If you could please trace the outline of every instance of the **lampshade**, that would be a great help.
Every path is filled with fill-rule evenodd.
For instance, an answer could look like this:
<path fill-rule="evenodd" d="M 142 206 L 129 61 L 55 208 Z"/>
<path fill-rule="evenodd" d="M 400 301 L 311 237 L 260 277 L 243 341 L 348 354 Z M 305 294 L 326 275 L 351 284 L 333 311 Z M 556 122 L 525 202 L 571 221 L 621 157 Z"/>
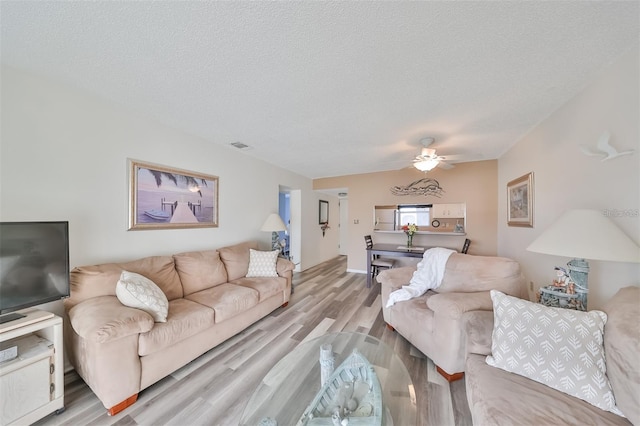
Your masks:
<path fill-rule="evenodd" d="M 261 231 L 277 232 L 286 230 L 286 226 L 278 214 L 272 212 L 268 217 L 261 228 Z"/>
<path fill-rule="evenodd" d="M 568 210 L 527 247 L 528 251 L 552 255 L 584 259 L 640 263 L 640 247 L 617 227 L 602 211 L 576 209 L 578 210 Z"/>
<path fill-rule="evenodd" d="M 413 163 L 414 167 L 421 171 L 429 171 L 436 167 L 439 163 L 439 159 L 437 158 L 428 158 L 430 159 L 426 159 L 416 162 Z"/>

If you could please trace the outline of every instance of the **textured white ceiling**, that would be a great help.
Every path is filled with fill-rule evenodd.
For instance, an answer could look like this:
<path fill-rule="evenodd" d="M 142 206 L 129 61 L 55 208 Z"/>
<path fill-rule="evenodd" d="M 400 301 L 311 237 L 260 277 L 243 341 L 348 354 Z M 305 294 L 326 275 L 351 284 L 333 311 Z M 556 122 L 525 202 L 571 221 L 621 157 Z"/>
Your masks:
<path fill-rule="evenodd" d="M 23 2 L 1 1 L 1 62 L 85 89 L 225 147 L 237 140 L 252 147 L 247 153 L 311 178 L 398 169 L 408 165 L 419 152 L 419 139 L 434 135 L 438 154 L 467 154 L 476 159 L 495 159 L 594 78 L 609 63 L 639 43 L 639 1 L 424 2 L 132 2 Z"/>

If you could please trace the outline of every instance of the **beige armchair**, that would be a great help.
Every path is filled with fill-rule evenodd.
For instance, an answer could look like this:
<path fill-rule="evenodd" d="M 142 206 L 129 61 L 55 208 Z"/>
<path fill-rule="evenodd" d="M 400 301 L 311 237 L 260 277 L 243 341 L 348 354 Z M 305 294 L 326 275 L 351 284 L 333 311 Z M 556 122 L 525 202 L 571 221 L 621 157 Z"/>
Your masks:
<path fill-rule="evenodd" d="M 435 291 L 430 290 L 422 296 L 407 301 L 399 302 L 387 309 L 386 304 L 390 293 L 409 283 L 416 267 L 403 267 L 382 271 L 376 278 L 381 285 L 383 316 L 386 323 L 398 332 L 435 363 L 439 372 L 450 381 L 461 378 L 464 372 L 465 350 L 465 337 L 462 325 L 462 314 L 468 311 L 479 310 L 492 311 L 492 303 L 489 291 L 495 289 L 507 294 L 518 297 L 527 297 L 525 281 L 518 263 L 511 259 L 500 257 L 478 256 L 455 253 L 448 258 L 442 283 Z"/>

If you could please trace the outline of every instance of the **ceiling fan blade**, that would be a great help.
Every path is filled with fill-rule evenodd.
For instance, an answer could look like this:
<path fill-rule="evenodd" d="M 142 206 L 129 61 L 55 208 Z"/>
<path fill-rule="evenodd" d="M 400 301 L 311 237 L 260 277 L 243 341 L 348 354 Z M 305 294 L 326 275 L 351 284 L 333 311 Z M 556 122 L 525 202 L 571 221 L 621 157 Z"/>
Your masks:
<path fill-rule="evenodd" d="M 448 170 L 453 168 L 456 167 L 452 164 L 447 163 L 443 161 L 440 161 L 437 166 L 443 169 Z"/>
<path fill-rule="evenodd" d="M 461 155 L 443 155 L 439 157 L 446 161 L 459 161 L 464 160 L 469 158 L 469 156 Z"/>

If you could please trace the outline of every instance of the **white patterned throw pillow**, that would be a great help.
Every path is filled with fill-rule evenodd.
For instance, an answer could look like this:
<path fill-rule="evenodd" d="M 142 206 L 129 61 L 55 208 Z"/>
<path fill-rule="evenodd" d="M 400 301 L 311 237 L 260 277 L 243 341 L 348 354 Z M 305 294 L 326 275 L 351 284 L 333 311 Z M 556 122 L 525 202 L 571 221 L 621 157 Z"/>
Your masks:
<path fill-rule="evenodd" d="M 166 296 L 160 288 L 151 280 L 139 274 L 126 271 L 123 271 L 116 286 L 116 296 L 123 305 L 139 309 L 148 313 L 153 317 L 155 322 L 166 322 L 169 304 Z"/>
<path fill-rule="evenodd" d="M 585 401 L 599 408 L 624 416 L 616 406 L 610 383 L 606 375 L 605 355 L 603 345 L 603 332 L 607 317 L 604 312 L 595 310 L 587 312 L 550 307 L 509 296 L 492 289 L 491 294 L 494 311 L 494 325 L 492 339 L 492 354 L 486 357 L 487 364 L 528 378 Z"/>
<path fill-rule="evenodd" d="M 279 250 L 267 251 L 261 251 L 250 249 L 250 255 L 248 271 L 246 277 L 276 277 L 278 276 L 276 268 L 277 259 L 279 254 Z"/>

